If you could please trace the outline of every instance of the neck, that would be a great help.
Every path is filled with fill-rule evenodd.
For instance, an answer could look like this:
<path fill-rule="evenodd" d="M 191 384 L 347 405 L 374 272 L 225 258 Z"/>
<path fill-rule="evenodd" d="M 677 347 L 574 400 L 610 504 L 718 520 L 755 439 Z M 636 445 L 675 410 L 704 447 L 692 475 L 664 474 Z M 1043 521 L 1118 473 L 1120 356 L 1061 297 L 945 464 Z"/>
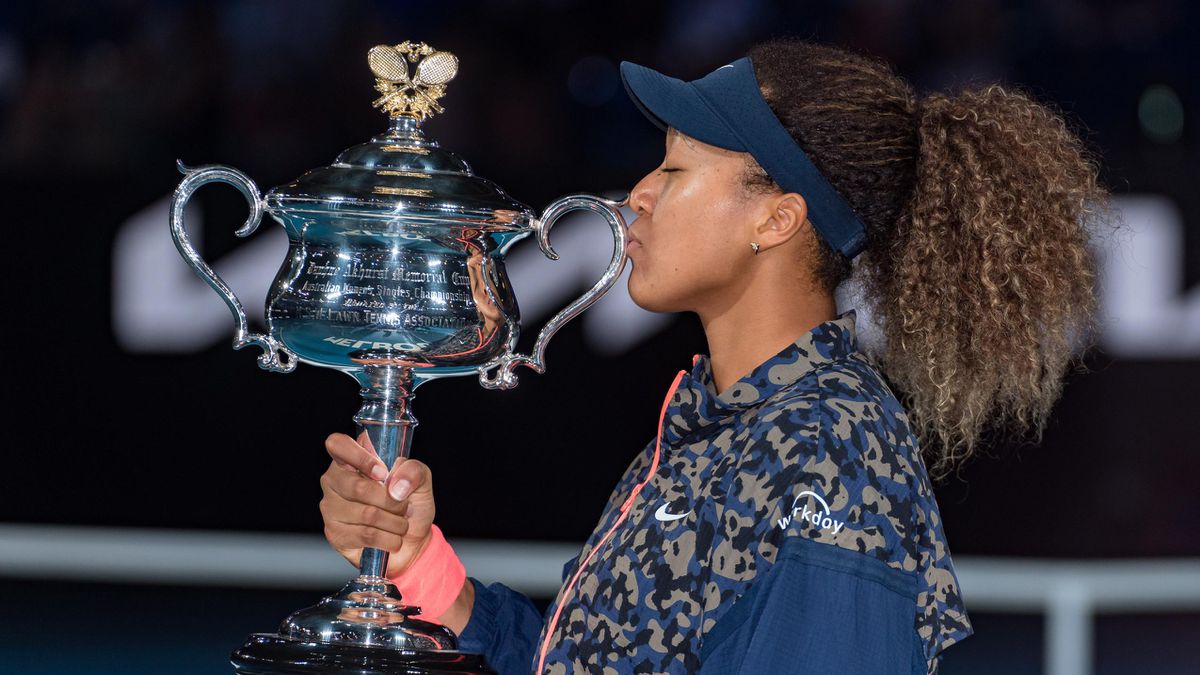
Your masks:
<path fill-rule="evenodd" d="M 836 305 L 831 295 L 823 293 L 798 294 L 794 286 L 776 292 L 771 289 L 783 287 L 767 285 L 756 289 L 750 288 L 736 301 L 718 311 L 698 312 L 706 335 L 715 387 L 720 394 L 761 364 L 794 342 L 802 335 L 821 323 L 836 318 Z"/>

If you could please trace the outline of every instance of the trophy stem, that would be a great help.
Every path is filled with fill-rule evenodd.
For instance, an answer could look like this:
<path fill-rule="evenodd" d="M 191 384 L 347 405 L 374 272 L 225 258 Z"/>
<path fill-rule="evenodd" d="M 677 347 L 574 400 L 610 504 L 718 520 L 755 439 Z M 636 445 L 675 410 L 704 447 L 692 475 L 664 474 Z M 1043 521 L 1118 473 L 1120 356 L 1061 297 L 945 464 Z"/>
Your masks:
<path fill-rule="evenodd" d="M 369 365 L 364 367 L 366 385 L 361 390 L 363 404 L 354 418 L 360 433 L 365 432 L 379 457 L 390 471 L 400 459 L 409 457 L 413 432 L 418 423 L 411 410 L 413 391 L 412 370 L 408 368 L 389 364 Z M 368 547 L 363 550 L 360 563 L 360 577 L 385 578 L 389 555 L 387 551 Z"/>
<path fill-rule="evenodd" d="M 480 656 L 457 651 L 457 636 L 447 627 L 417 618 L 421 609 L 405 604 L 395 585 L 385 577 L 389 552 L 366 547 L 361 556 L 360 574 L 335 594 L 323 598 L 318 604 L 298 610 L 287 617 L 276 634 L 256 633 L 230 657 L 237 674 L 256 675 L 357 673 L 363 675 L 398 673 L 441 675 L 494 675 Z M 416 420 L 411 411 L 413 381 L 411 369 L 383 360 L 366 360 L 362 371 L 356 375 L 362 384 L 362 406 L 354 418 L 383 462 L 391 469 L 397 461 L 408 456 Z"/>
<path fill-rule="evenodd" d="M 421 130 L 421 120 L 411 116 L 403 115 L 393 118 L 389 121 L 388 136 L 394 138 L 401 138 L 415 140 L 424 140 L 424 136 Z"/>

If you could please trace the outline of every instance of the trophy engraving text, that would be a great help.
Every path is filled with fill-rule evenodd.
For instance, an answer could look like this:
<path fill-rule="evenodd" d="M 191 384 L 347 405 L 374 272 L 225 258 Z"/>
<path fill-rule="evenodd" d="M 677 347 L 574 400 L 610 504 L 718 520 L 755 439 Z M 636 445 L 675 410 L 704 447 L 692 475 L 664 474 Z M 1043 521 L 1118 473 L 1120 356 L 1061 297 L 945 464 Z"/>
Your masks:
<path fill-rule="evenodd" d="M 503 317 L 516 315 L 515 303 L 503 272 L 479 251 L 467 256 L 457 251 L 415 246 L 381 246 L 350 249 L 307 242 L 297 270 L 284 270 L 280 277 L 286 288 L 270 304 L 268 315 L 285 343 L 297 345 L 310 355 L 331 362 L 367 358 L 354 355 L 363 352 L 387 353 L 425 362 L 454 366 L 457 361 L 476 363 L 492 351 L 501 350 L 510 325 Z"/>

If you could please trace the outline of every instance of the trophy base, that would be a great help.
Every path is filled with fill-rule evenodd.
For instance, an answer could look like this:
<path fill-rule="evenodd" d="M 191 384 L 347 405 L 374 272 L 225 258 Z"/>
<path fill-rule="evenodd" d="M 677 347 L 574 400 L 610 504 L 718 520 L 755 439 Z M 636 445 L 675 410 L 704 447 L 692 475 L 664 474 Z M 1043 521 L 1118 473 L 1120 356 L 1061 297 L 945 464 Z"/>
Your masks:
<path fill-rule="evenodd" d="M 283 622 L 278 633 L 257 633 L 231 655 L 231 661 L 237 673 L 249 675 L 350 673 L 356 675 L 441 675 L 494 674 L 485 664 L 481 656 L 457 651 L 457 638 L 449 628 L 417 618 L 420 608 L 405 605 L 395 585 L 389 579 L 361 574 L 335 594 L 324 598 L 316 605 L 293 612 Z"/>
<path fill-rule="evenodd" d="M 237 674 L 248 675 L 352 674 L 357 675 L 496 675 L 485 665 L 482 656 L 454 651 L 414 650 L 356 646 L 296 640 L 275 634 L 260 633 L 252 635 L 242 647 L 233 652 L 230 660 Z"/>

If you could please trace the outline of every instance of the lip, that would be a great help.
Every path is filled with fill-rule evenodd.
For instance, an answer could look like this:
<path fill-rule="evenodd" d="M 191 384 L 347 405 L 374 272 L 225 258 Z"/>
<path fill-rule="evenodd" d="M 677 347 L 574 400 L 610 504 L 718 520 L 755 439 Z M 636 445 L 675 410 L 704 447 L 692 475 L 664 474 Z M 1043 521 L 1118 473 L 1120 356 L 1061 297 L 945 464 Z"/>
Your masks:
<path fill-rule="evenodd" d="M 639 239 L 631 233 L 627 232 L 625 243 L 627 252 L 628 251 L 633 248 L 640 248 L 642 245 Z"/>

